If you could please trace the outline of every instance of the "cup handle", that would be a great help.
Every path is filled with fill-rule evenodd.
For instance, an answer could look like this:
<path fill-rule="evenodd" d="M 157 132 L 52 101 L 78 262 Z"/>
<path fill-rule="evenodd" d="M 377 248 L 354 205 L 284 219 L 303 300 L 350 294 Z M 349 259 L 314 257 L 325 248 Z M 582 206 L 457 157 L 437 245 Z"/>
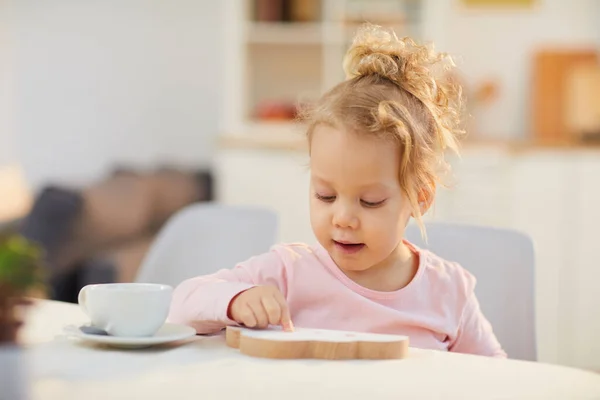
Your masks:
<path fill-rule="evenodd" d="M 89 315 L 87 311 L 86 304 L 86 298 L 87 300 L 86 291 L 87 293 L 88 286 L 84 286 L 79 292 L 78 297 L 78 303 L 81 308 L 86 315 Z"/>

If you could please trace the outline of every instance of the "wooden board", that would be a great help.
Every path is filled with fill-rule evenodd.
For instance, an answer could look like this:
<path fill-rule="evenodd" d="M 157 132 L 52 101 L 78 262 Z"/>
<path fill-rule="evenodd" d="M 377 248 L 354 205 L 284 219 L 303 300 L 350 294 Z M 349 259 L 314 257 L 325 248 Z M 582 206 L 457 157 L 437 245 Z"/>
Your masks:
<path fill-rule="evenodd" d="M 353 359 L 401 359 L 407 357 L 409 345 L 409 340 L 408 336 L 363 333 L 343 331 L 296 328 L 294 332 L 285 332 L 280 329 L 273 328 L 262 330 L 258 330 L 229 326 L 226 329 L 226 341 L 228 346 L 239 349 L 242 354 L 255 357 L 278 359 L 304 359 L 308 358 L 317 359 L 342 360 Z"/>
<path fill-rule="evenodd" d="M 568 132 L 572 137 L 583 139 L 588 136 L 600 136 L 600 66 L 596 65 L 581 65 L 573 68 L 567 75 L 567 81 L 565 117 Z"/>
<path fill-rule="evenodd" d="M 568 141 L 574 139 L 569 134 L 567 124 L 565 120 L 565 111 L 567 99 L 567 75 L 575 66 L 584 65 L 597 65 L 598 56 L 595 49 L 589 50 L 555 50 L 541 51 L 536 53 L 533 62 L 532 81 L 533 85 L 532 92 L 532 126 L 534 138 L 542 142 L 553 142 Z"/>

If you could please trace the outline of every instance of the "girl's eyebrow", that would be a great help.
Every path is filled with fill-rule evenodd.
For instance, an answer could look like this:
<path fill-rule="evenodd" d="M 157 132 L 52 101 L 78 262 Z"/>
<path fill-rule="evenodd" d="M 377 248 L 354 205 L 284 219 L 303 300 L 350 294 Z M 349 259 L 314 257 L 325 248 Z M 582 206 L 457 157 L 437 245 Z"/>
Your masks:
<path fill-rule="evenodd" d="M 376 182 L 367 184 L 361 186 L 361 188 L 366 189 L 386 189 L 386 190 L 390 189 L 390 186 L 382 182 Z"/>
<path fill-rule="evenodd" d="M 391 190 L 392 188 L 387 184 L 383 182 L 377 181 L 378 182 L 365 183 L 367 184 L 360 185 L 360 189 L 363 190 L 376 189 Z M 312 177 L 318 181 L 324 184 L 331 185 L 331 182 L 324 178 L 318 175 L 312 173 Z"/>

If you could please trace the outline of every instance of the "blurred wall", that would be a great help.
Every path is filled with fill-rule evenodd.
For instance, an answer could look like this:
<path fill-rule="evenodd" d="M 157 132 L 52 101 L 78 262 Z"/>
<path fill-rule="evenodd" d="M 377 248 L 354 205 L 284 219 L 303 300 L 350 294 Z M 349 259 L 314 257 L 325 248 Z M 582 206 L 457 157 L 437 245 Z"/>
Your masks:
<path fill-rule="evenodd" d="M 1 146 L 13 140 L 17 155 L 31 184 L 35 187 L 50 179 L 76 183 L 89 181 L 100 176 L 115 163 L 120 162 L 142 167 L 172 161 L 180 165 L 203 165 L 209 162 L 213 146 L 212 141 L 217 133 L 220 79 L 221 9 L 219 2 L 190 0 L 130 0 L 126 1 L 106 0 L 5 0 L 0 7 L 12 39 L 2 46 L 0 59 L 11 59 L 12 81 L 11 137 L 0 136 Z M 2 113 L 9 113 L 2 103 Z"/>
<path fill-rule="evenodd" d="M 13 79 L 12 61 L 10 58 L 12 41 L 10 35 L 7 14 L 0 6 L 0 10 L 5 12 L 0 12 L 0 61 L 0 100 L 0 168 L 4 165 L 14 161 L 15 153 L 12 101 L 13 96 L 12 89 Z"/>
<path fill-rule="evenodd" d="M 496 138 L 520 138 L 529 136 L 529 93 L 531 85 L 530 60 L 536 50 L 544 46 L 577 47 L 587 46 L 600 48 L 600 0 L 536 0 L 536 6 L 530 9 L 480 10 L 463 8 L 461 0 L 427 0 L 426 6 L 424 37 L 435 42 L 437 49 L 459 55 L 458 62 L 462 72 L 473 84 L 489 78 L 497 80 L 500 86 L 500 96 L 493 106 L 476 115 L 479 134 Z"/>

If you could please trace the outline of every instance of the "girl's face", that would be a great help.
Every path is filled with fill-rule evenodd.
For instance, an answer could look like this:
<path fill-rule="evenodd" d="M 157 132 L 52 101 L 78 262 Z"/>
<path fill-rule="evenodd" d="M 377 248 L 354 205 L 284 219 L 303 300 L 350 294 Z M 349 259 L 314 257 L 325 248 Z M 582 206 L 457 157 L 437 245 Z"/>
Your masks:
<path fill-rule="evenodd" d="M 349 272 L 359 272 L 375 267 L 387 267 L 395 263 L 400 255 L 405 227 L 411 214 L 411 208 L 399 185 L 398 174 L 400 161 L 396 145 L 386 140 L 365 137 L 328 126 L 320 125 L 315 128 L 311 142 L 311 155 L 310 206 L 311 224 L 317 240 L 324 247 L 341 270 Z"/>

